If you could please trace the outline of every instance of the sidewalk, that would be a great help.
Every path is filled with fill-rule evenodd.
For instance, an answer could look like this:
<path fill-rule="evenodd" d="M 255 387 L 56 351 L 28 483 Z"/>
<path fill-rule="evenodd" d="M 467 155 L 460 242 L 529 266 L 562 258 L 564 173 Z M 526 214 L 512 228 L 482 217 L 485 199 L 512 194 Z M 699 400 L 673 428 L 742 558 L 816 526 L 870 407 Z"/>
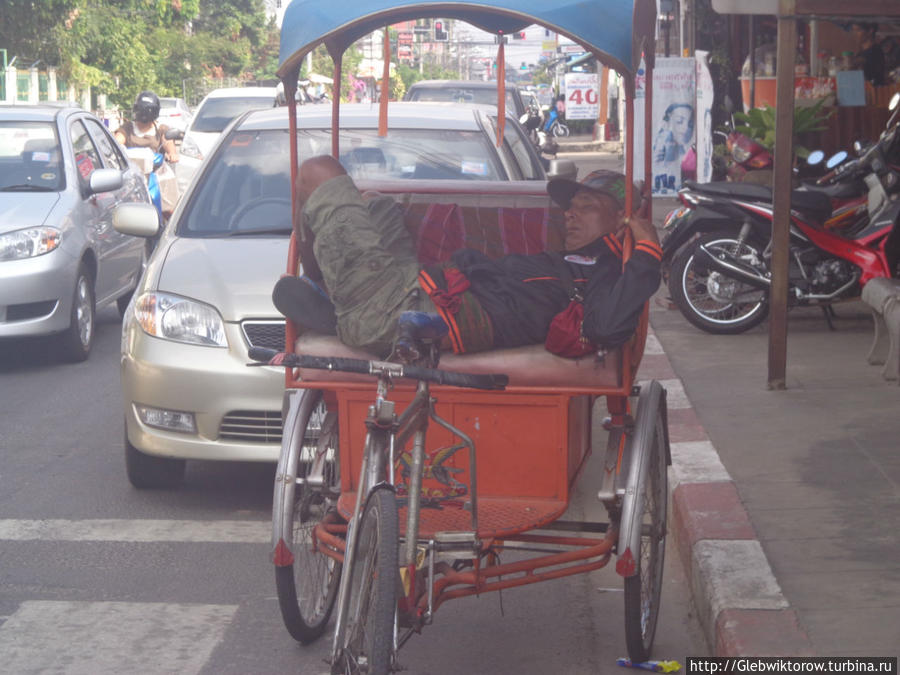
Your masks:
<path fill-rule="evenodd" d="M 673 508 L 668 520 L 673 537 L 669 555 L 680 554 L 691 581 L 693 597 L 714 655 L 897 656 L 900 651 L 900 387 L 881 378 L 881 367 L 865 363 L 874 328 L 867 308 L 858 301 L 836 306 L 835 331 L 830 331 L 819 308 L 792 309 L 789 318 L 786 391 L 767 390 L 768 323 L 735 337 L 710 335 L 692 327 L 667 301 L 668 291 L 663 286 L 650 306 L 652 332 L 638 379 L 660 379 L 668 391 L 673 464 L 669 474 Z M 659 225 L 675 200 L 655 199 L 653 220 Z"/>
<path fill-rule="evenodd" d="M 580 134 L 567 137 L 557 137 L 553 139 L 559 146 L 559 153 L 576 152 L 603 152 L 621 154 L 623 151 L 623 143 L 620 141 L 608 141 L 594 140 L 591 134 Z"/>

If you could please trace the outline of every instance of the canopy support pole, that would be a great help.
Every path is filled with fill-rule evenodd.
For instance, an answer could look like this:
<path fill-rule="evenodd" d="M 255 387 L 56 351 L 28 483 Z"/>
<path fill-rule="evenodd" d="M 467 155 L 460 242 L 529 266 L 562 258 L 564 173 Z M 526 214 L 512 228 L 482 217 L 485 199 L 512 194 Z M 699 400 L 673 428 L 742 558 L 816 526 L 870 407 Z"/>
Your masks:
<path fill-rule="evenodd" d="M 777 26 L 776 132 L 773 173 L 772 283 L 770 293 L 768 372 L 768 389 L 781 390 L 786 388 L 787 307 L 789 285 L 788 280 L 790 233 L 790 205 L 792 182 L 794 91 L 794 56 L 796 52 L 797 36 L 795 13 L 795 0 L 781 0 Z"/>
<path fill-rule="evenodd" d="M 340 155 L 339 144 L 339 117 L 341 90 L 342 74 L 342 53 L 337 55 L 332 55 L 334 66 L 333 72 L 332 119 L 332 155 L 335 159 L 339 159 Z"/>

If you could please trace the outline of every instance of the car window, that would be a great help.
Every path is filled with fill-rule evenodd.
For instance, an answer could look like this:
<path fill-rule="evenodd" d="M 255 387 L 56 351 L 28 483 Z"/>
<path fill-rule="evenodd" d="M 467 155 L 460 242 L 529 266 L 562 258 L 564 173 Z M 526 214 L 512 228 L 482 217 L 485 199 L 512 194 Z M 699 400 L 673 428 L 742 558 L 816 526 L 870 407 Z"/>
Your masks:
<path fill-rule="evenodd" d="M 230 236 L 280 228 L 288 235 L 291 227 L 289 136 L 288 130 L 235 131 L 208 161 L 208 166 L 186 205 L 178 227 L 179 236 Z M 505 180 L 507 176 L 487 135 L 479 131 L 392 129 L 386 138 L 379 137 L 376 130 L 343 130 L 341 137 L 341 161 L 353 178 Z M 298 133 L 299 159 L 331 153 L 331 130 L 306 130 Z"/>
<path fill-rule="evenodd" d="M 450 102 L 497 105 L 497 88 L 473 87 L 414 87 L 410 91 L 408 100 L 412 101 L 433 102 Z M 507 88 L 505 94 L 507 108 L 514 113 L 517 109 L 516 103 L 512 89 Z"/>
<path fill-rule="evenodd" d="M 197 111 L 190 129 L 197 132 L 221 132 L 234 118 L 248 110 L 274 107 L 275 100 L 274 95 L 271 99 L 259 97 L 235 97 L 206 99 Z"/>
<path fill-rule="evenodd" d="M 504 130 L 504 149 L 510 152 L 514 158 L 514 164 L 521 174 L 518 178 L 526 180 L 535 180 L 545 178 L 541 171 L 535 163 L 535 159 L 531 149 L 532 145 L 522 134 L 520 128 L 514 125 L 507 123 Z"/>
<path fill-rule="evenodd" d="M 87 184 L 91 173 L 97 168 L 101 168 L 102 164 L 99 153 L 87 131 L 80 120 L 71 123 L 70 130 L 70 134 L 72 141 L 77 171 L 83 183 Z"/>
<path fill-rule="evenodd" d="M 85 119 L 85 123 L 93 135 L 100 153 L 103 158 L 106 167 L 122 170 L 128 166 L 127 162 L 121 154 L 115 144 L 109 136 L 105 128 L 95 120 L 89 119 Z"/>
<path fill-rule="evenodd" d="M 352 178 L 502 180 L 507 178 L 489 138 L 481 131 L 430 129 L 391 129 L 386 137 L 379 137 L 375 129 L 342 129 L 340 142 L 341 162 Z M 299 151 L 302 158 L 329 153 L 331 148 L 331 130 L 306 130 L 298 132 Z"/>
<path fill-rule="evenodd" d="M 197 187 L 193 192 L 178 226 L 178 235 L 188 237 L 231 236 L 262 230 L 282 229 L 284 236 L 289 236 L 291 226 L 289 136 L 288 130 L 268 130 L 256 132 L 240 132 L 233 134 L 210 159 L 208 167 Z"/>
<path fill-rule="evenodd" d="M 2 121 L 0 125 L 0 191 L 42 190 L 55 191 L 64 189 L 65 181 L 59 142 L 55 127 L 52 123 L 45 122 Z"/>

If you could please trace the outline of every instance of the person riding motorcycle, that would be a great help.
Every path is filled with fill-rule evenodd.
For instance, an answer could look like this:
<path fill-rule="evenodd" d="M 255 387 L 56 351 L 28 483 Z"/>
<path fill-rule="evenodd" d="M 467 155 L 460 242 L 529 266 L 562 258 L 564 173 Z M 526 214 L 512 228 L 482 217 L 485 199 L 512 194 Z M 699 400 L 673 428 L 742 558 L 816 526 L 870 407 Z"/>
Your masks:
<path fill-rule="evenodd" d="M 166 138 L 168 126 L 156 123 L 160 110 L 160 99 L 152 90 L 139 93 L 132 107 L 134 121 L 126 122 L 114 132 L 115 138 L 126 147 L 146 147 L 156 152 L 164 152 L 166 161 L 171 163 L 178 162 L 178 152 L 174 141 Z"/>

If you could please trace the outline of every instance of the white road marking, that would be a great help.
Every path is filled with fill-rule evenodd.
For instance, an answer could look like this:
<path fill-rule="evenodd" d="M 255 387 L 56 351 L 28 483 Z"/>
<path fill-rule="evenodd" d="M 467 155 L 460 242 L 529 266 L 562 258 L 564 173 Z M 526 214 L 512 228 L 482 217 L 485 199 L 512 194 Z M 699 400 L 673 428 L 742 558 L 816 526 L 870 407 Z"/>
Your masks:
<path fill-rule="evenodd" d="M 3 656 L 3 671 L 20 675 L 31 673 L 77 675 L 120 675 L 124 673 L 193 675 L 200 672 L 236 614 L 237 605 L 98 602 L 25 601 L 0 628 L 0 652 Z"/>
<path fill-rule="evenodd" d="M 265 543 L 271 540 L 271 523 L 267 521 L 219 521 L 97 519 L 75 520 L 56 519 L 40 520 L 0 519 L 0 540 L 26 541 L 31 540 L 141 542 L 188 542 Z"/>

